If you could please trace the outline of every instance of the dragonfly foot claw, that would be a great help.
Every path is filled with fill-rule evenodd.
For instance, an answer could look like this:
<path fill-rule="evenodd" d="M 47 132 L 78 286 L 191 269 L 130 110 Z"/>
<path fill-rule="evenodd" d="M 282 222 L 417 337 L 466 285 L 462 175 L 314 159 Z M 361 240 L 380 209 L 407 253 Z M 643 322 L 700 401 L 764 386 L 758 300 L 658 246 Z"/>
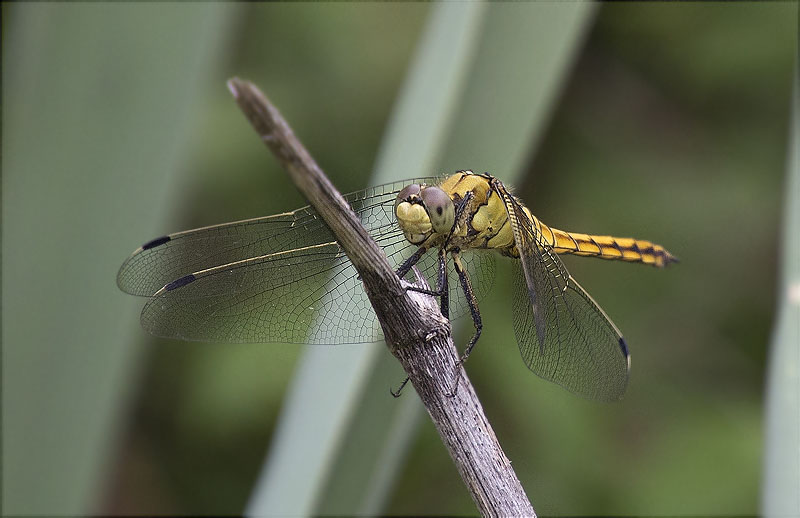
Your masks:
<path fill-rule="evenodd" d="M 408 382 L 410 378 L 406 377 L 404 381 L 401 383 L 396 391 L 394 391 L 390 388 L 389 390 L 391 394 L 394 398 L 398 398 L 402 395 L 402 391 L 405 386 Z"/>
<path fill-rule="evenodd" d="M 445 394 L 446 396 L 451 398 L 456 396 L 457 391 L 461 376 L 461 368 L 463 363 L 460 359 L 454 366 L 455 367 L 453 379 L 452 388 L 448 390 Z"/>

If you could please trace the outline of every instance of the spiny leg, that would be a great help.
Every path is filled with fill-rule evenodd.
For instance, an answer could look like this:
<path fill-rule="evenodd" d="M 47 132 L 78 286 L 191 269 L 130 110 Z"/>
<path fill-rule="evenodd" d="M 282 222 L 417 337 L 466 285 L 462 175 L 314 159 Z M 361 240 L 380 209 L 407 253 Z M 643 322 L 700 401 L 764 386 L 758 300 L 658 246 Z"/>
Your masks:
<path fill-rule="evenodd" d="M 468 191 L 463 198 L 456 208 L 455 216 L 453 225 L 445 241 L 444 247 L 446 248 L 456 229 L 459 225 L 461 219 L 468 205 L 470 200 L 474 197 L 474 193 L 472 191 Z"/>
<path fill-rule="evenodd" d="M 407 259 L 400 265 L 396 271 L 396 275 L 402 280 L 408 272 L 421 258 L 428 249 L 423 246 L 421 246 Z"/>
<path fill-rule="evenodd" d="M 481 334 L 482 328 L 482 322 L 476 298 L 468 276 L 461 261 L 458 251 L 453 251 L 452 255 L 455 269 L 458 275 L 475 327 L 475 332 L 458 362 L 456 366 L 455 381 L 449 395 L 454 396 L 457 389 L 460 378 L 458 369 L 463 365 L 471 353 Z"/>
<path fill-rule="evenodd" d="M 445 318 L 449 318 L 449 296 L 447 280 L 447 267 L 446 250 L 442 247 L 439 252 L 438 264 L 437 285 L 436 289 L 434 290 L 412 286 L 407 286 L 407 290 L 413 291 L 433 296 L 437 296 L 441 297 L 441 313 Z"/>
<path fill-rule="evenodd" d="M 449 319 L 449 293 L 447 279 L 447 269 L 446 252 L 443 247 L 439 253 L 439 266 L 437 280 L 437 287 L 436 291 L 410 286 L 405 289 L 433 296 L 440 296 L 440 307 L 441 313 L 444 317 Z M 408 382 L 410 378 L 406 377 L 395 392 L 390 389 L 391 394 L 395 397 L 399 397 L 404 387 Z"/>
<path fill-rule="evenodd" d="M 462 216 L 469 202 L 474 196 L 474 191 L 468 191 L 464 196 L 464 197 L 459 204 L 456 210 L 455 217 L 455 222 L 453 228 L 456 228 L 459 220 Z"/>
<path fill-rule="evenodd" d="M 476 331 L 470 340 L 464 353 L 460 359 L 460 363 L 464 363 L 472 351 L 481 334 L 482 328 L 482 322 L 478 306 L 476 297 L 469 278 L 459 256 L 458 252 L 452 252 L 454 265 L 467 301 Z"/>
<path fill-rule="evenodd" d="M 411 268 L 418 263 L 418 262 L 427 250 L 425 247 L 419 247 L 414 253 L 399 266 L 395 273 L 402 280 Z M 389 391 L 395 398 L 399 398 L 403 389 L 408 382 L 410 378 L 406 377 L 404 381 L 399 386 L 395 392 L 390 387 Z"/>
<path fill-rule="evenodd" d="M 437 283 L 437 289 L 440 293 L 440 305 L 441 313 L 444 318 L 449 319 L 449 287 L 447 279 L 447 261 L 445 248 L 444 247 L 440 249 L 439 258 L 439 269 Z"/>
<path fill-rule="evenodd" d="M 447 281 L 446 252 L 443 247 L 439 253 L 439 264 L 437 280 L 437 287 L 436 291 L 410 286 L 405 289 L 435 296 L 440 296 L 440 309 L 442 314 L 445 318 L 449 318 L 449 295 Z M 420 247 L 416 252 L 405 261 L 398 269 L 396 273 L 401 278 L 417 263 L 427 250 L 425 247 Z M 401 383 L 395 392 L 390 389 L 390 393 L 396 398 L 400 396 L 403 389 L 410 379 L 408 377 Z"/>
<path fill-rule="evenodd" d="M 407 376 L 404 381 L 401 383 L 396 391 L 394 391 L 390 388 L 389 390 L 392 396 L 396 398 L 399 398 L 403 389 L 409 381 L 411 379 Z"/>

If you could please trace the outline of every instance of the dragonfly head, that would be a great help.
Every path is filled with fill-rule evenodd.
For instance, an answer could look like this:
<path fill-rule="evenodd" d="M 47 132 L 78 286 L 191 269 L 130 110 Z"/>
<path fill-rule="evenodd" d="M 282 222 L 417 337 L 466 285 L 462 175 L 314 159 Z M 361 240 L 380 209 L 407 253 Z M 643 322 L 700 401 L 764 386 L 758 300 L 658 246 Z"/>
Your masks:
<path fill-rule="evenodd" d="M 414 244 L 421 244 L 434 233 L 444 235 L 448 234 L 451 230 L 455 221 L 455 211 L 453 201 L 447 193 L 437 186 L 428 186 L 416 184 L 411 184 L 399 192 L 395 204 L 395 212 L 396 218 L 407 240 Z"/>

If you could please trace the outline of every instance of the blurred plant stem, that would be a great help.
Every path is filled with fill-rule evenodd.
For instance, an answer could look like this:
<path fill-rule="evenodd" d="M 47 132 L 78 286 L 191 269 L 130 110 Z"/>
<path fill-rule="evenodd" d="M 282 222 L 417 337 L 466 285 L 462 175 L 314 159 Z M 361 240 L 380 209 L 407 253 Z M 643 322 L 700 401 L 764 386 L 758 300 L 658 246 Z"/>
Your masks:
<path fill-rule="evenodd" d="M 795 73 L 793 109 L 789 132 L 790 136 L 787 164 L 785 207 L 782 246 L 782 267 L 777 290 L 778 296 L 777 315 L 774 325 L 767 378 L 764 476 L 762 484 L 762 512 L 767 517 L 790 516 L 800 516 L 800 114 L 798 81 Z"/>

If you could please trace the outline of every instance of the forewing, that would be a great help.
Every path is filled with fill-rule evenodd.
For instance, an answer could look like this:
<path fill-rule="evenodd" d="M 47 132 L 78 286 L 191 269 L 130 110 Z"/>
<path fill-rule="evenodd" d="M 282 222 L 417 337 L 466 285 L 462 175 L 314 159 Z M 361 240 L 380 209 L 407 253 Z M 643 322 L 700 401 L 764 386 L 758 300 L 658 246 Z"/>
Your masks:
<path fill-rule="evenodd" d="M 382 333 L 356 272 L 326 226 L 312 208 L 305 207 L 291 213 L 216 226 L 175 234 L 153 247 L 142 247 L 123 265 L 118 278 L 121 287 L 129 292 L 155 294 L 142 311 L 141 324 L 152 334 L 172 338 L 234 342 L 324 343 L 331 344 L 380 341 Z M 409 183 L 436 180 L 420 179 L 384 185 L 349 194 L 346 198 L 372 236 L 384 250 L 393 268 L 398 266 L 417 249 L 405 240 L 395 221 L 393 212 L 396 193 Z M 483 295 L 491 286 L 494 270 L 492 257 L 481 253 L 466 263 L 475 278 L 479 295 Z M 436 253 L 428 253 L 420 263 L 420 269 L 430 281 L 436 279 Z M 461 295 L 452 305 L 452 318 L 466 313 L 466 303 Z"/>
<path fill-rule="evenodd" d="M 579 395 L 592 399 L 611 401 L 621 398 L 627 386 L 630 363 L 628 349 L 619 331 L 603 311 L 568 272 L 559 257 L 544 243 L 537 228 L 524 211 L 520 203 L 502 188 L 513 226 L 515 239 L 520 255 L 520 264 L 515 285 L 514 326 L 522 357 L 530 370 L 543 378 L 554 382 Z"/>
<path fill-rule="evenodd" d="M 122 265 L 117 278 L 118 286 L 125 292 L 142 296 L 151 296 L 168 283 L 188 274 L 282 251 L 333 241 L 331 232 L 314 209 L 309 205 L 292 212 L 211 226 L 171 234 L 152 240 L 135 251 Z M 393 224 L 393 215 L 384 213 L 387 201 L 393 203 L 396 193 L 409 182 L 405 181 L 387 184 L 351 193 L 344 197 L 352 205 L 358 205 L 365 213 L 361 219 L 374 236 L 381 235 Z M 435 181 L 435 179 L 420 179 L 415 181 Z"/>

